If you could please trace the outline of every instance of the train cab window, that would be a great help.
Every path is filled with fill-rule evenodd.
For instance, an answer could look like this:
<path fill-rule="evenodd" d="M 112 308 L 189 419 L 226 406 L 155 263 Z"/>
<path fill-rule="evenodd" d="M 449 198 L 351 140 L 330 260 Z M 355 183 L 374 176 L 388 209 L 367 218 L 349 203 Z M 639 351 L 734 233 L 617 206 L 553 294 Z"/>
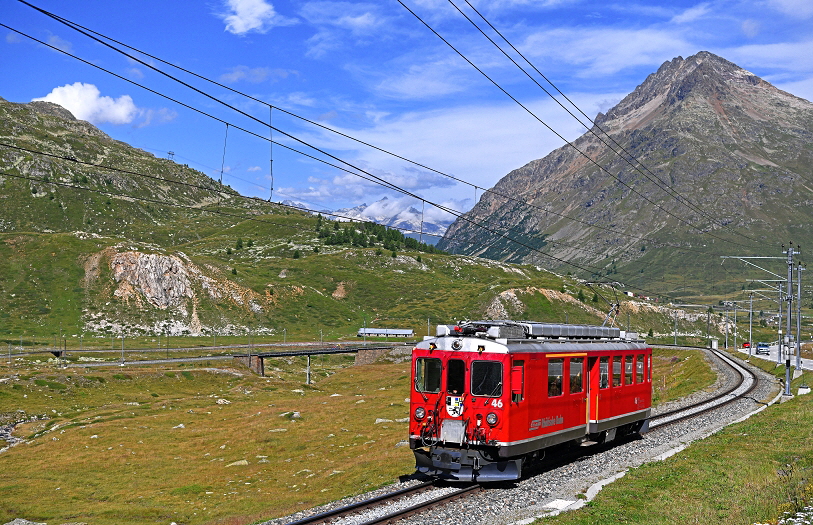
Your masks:
<path fill-rule="evenodd" d="M 524 360 L 515 360 L 512 362 L 511 375 L 511 401 L 517 403 L 523 400 L 524 396 Z"/>
<path fill-rule="evenodd" d="M 471 368 L 471 394 L 474 396 L 499 397 L 502 395 L 502 363 L 493 361 L 473 361 Z"/>
<path fill-rule="evenodd" d="M 636 382 L 640 384 L 644 382 L 644 355 L 637 355 L 636 360 Z"/>
<path fill-rule="evenodd" d="M 548 397 L 553 397 L 563 395 L 563 368 L 564 358 L 553 358 L 548 360 Z"/>
<path fill-rule="evenodd" d="M 441 360 L 436 358 L 416 358 L 415 383 L 415 389 L 419 392 L 429 392 L 436 393 L 440 391 L 441 379 Z"/>
<path fill-rule="evenodd" d="M 621 385 L 622 370 L 621 357 L 619 356 L 614 356 L 613 358 L 612 365 L 613 369 L 612 384 L 613 387 L 617 387 Z"/>
<path fill-rule="evenodd" d="M 583 358 L 571 358 L 569 364 L 569 391 L 571 394 L 583 392 Z"/>
<path fill-rule="evenodd" d="M 605 389 L 609 387 L 609 357 L 601 357 L 599 361 L 599 376 L 600 374 L 599 383 L 599 389 Z"/>
<path fill-rule="evenodd" d="M 624 356 L 624 361 L 625 365 L 624 367 L 625 371 L 625 375 L 624 384 L 629 385 L 633 384 L 633 355 Z"/>
<path fill-rule="evenodd" d="M 463 394 L 465 386 L 465 374 L 466 370 L 465 361 L 458 359 L 450 359 L 447 364 L 447 375 L 446 379 L 447 393 L 457 395 Z"/>

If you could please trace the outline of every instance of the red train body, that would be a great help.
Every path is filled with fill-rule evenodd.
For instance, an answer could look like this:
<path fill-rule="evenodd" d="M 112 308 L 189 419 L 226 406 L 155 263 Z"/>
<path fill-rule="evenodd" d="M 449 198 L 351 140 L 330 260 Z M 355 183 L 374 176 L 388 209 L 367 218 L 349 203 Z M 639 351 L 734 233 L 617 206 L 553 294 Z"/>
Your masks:
<path fill-rule="evenodd" d="M 438 326 L 437 337 L 425 339 L 413 349 L 412 384 L 410 400 L 410 446 L 415 453 L 417 471 L 433 476 L 464 481 L 493 481 L 517 479 L 521 476 L 523 463 L 537 456 L 544 448 L 567 442 L 587 444 L 613 440 L 617 435 L 647 431 L 651 405 L 651 349 L 634 334 L 626 334 L 618 328 L 505 321 L 474 321 Z"/>

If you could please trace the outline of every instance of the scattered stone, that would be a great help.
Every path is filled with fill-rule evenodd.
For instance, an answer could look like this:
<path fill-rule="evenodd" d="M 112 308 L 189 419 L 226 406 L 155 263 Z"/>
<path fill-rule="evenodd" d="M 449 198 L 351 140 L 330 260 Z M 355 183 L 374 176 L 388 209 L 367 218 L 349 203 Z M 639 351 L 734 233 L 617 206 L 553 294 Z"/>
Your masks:
<path fill-rule="evenodd" d="M 291 392 L 295 393 L 304 394 L 304 390 L 300 389 L 293 389 L 295 390 L 291 390 Z"/>
<path fill-rule="evenodd" d="M 404 417 L 406 418 L 399 418 L 395 419 L 395 422 L 400 423 L 405 423 L 409 422 L 409 417 Z"/>
<path fill-rule="evenodd" d="M 3 525 L 47 525 L 46 523 L 30 521 L 22 518 L 15 518 L 14 520 Z"/>
<path fill-rule="evenodd" d="M 363 399 L 356 401 L 356 404 L 365 403 L 365 400 Z"/>
<path fill-rule="evenodd" d="M 342 395 L 337 393 L 335 393 L 330 396 L 331 397 L 342 397 Z"/>
<path fill-rule="evenodd" d="M 390 419 L 378 418 L 375 420 L 375 424 L 388 423 L 394 422 Z"/>
<path fill-rule="evenodd" d="M 395 444 L 395 447 L 400 447 L 407 446 L 409 445 L 408 441 L 404 440 L 402 440 Z"/>
<path fill-rule="evenodd" d="M 226 467 L 239 466 L 246 466 L 249 464 L 247 460 L 243 459 L 243 460 L 236 461 L 232 463 L 226 465 Z"/>
<path fill-rule="evenodd" d="M 89 437 L 91 438 L 89 439 L 98 439 L 98 435 L 93 435 Z"/>
<path fill-rule="evenodd" d="M 224 398 L 221 398 L 217 399 L 216 403 L 220 405 L 227 405 L 231 403 L 230 401 Z"/>
<path fill-rule="evenodd" d="M 270 429 L 269 432 L 286 432 L 289 430 L 286 428 L 277 428 L 273 429 Z"/>
<path fill-rule="evenodd" d="M 185 425 L 182 423 L 172 428 L 175 429 L 181 429 L 185 428 Z"/>

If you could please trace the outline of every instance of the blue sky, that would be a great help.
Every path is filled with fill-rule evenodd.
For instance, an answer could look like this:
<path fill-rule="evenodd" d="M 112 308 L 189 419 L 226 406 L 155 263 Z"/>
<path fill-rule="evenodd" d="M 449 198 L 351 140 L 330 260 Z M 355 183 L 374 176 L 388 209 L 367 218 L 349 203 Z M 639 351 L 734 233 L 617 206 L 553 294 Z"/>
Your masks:
<path fill-rule="evenodd" d="M 396 0 L 365 2 L 254 0 L 165 1 L 35 0 L 34 5 L 287 110 L 476 185 L 489 188 L 510 171 L 563 145 L 560 140 L 449 48 Z M 625 2 L 550 0 L 468 0 L 589 116 L 613 106 L 667 60 L 705 50 L 718 54 L 797 96 L 813 100 L 813 4 L 812 0 Z M 219 178 L 244 194 L 269 197 L 269 144 L 257 137 L 227 126 L 0 27 L 0 96 L 16 103 L 44 97 L 59 102 L 114 137 L 164 158 L 172 150 L 177 160 Z M 15 0 L 0 0 L 1 23 L 266 138 L 268 128 L 150 70 Z M 584 129 L 520 72 L 446 0 L 402 0 L 409 7 L 493 79 L 567 139 L 577 138 Z M 275 111 L 273 125 L 422 197 L 464 212 L 482 192 Z M 274 201 L 290 199 L 330 209 L 374 202 L 388 194 L 391 204 L 406 204 L 392 191 L 274 145 Z M 269 117 L 268 107 L 148 60 L 266 123 Z M 276 133 L 274 139 L 322 157 Z M 464 0 L 453 0 L 462 11 L 477 17 Z M 440 213 L 427 208 L 427 219 Z"/>

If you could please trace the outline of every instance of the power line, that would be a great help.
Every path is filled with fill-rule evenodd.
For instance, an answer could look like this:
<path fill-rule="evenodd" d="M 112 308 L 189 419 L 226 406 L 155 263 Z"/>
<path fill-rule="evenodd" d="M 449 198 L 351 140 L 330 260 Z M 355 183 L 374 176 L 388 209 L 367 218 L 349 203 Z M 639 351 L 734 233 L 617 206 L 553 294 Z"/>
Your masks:
<path fill-rule="evenodd" d="M 461 216 L 453 210 L 432 202 L 365 171 L 353 165 L 276 128 L 272 128 L 295 140 L 345 164 L 375 179 L 373 181 L 422 201 L 433 205 L 440 209 L 493 234 L 525 247 L 541 255 L 586 272 L 595 273 L 588 267 L 576 264 L 542 252 L 534 247 L 496 231 L 479 222 Z M 73 57 L 83 62 L 165 98 L 223 123 L 234 127 L 264 140 L 269 140 L 268 138 L 229 123 L 193 107 L 132 81 L 64 51 L 60 50 L 26 34 L 9 27 L 4 24 L 0 25 L 58 51 Z M 141 61 L 140 62 L 208 97 L 265 125 L 265 123 L 185 83 Z M 335 165 L 275 141 L 270 141 L 295 152 L 331 166 L 368 180 L 365 176 Z M 592 267 L 600 273 L 606 269 Z M 653 244 L 668 245 L 654 240 Z M 111 45 L 106 46 L 116 50 Z M 548 241 L 554 243 L 560 241 Z M 468 244 L 478 244 L 469 242 Z"/>
<path fill-rule="evenodd" d="M 486 192 L 505 198 L 509 200 L 518 202 L 525 206 L 528 206 L 561 217 L 570 221 L 574 221 L 589 227 L 601 229 L 617 235 L 620 235 L 641 241 L 644 240 L 653 242 L 655 244 L 663 246 L 673 246 L 669 244 L 652 240 L 647 237 L 639 237 L 614 230 L 611 228 L 590 223 L 584 220 L 562 214 L 549 209 L 538 206 L 532 203 L 527 202 L 490 190 L 483 188 L 463 180 L 410 160 L 406 158 L 352 137 L 312 121 L 279 107 L 271 105 L 261 100 L 236 90 L 184 68 L 177 66 L 155 56 L 123 43 L 80 25 L 70 21 L 64 18 L 37 7 L 23 0 L 17 0 L 23 3 L 59 22 L 81 33 L 113 50 L 141 63 L 146 66 L 163 75 L 180 83 L 185 86 L 242 114 L 262 124 L 267 126 L 272 130 L 276 130 L 297 141 L 317 151 L 364 173 L 374 178 L 371 182 L 375 182 L 391 189 L 405 194 L 422 201 L 433 205 L 455 216 L 460 217 L 461 212 L 456 211 L 452 214 L 450 208 L 440 206 L 419 196 L 394 185 L 383 179 L 373 175 L 361 169 L 310 144 L 284 132 L 248 114 L 192 86 L 145 62 L 136 58 L 129 54 L 87 33 L 92 33 L 135 51 L 156 60 L 190 74 L 253 100 L 273 108 L 277 109 L 302 120 L 368 146 L 424 168 L 457 181 L 463 183 L 473 186 L 475 190 L 479 188 Z M 220 121 L 228 125 L 229 123 L 205 113 L 164 95 L 154 91 L 130 80 L 119 76 L 102 68 L 99 68 L 118 77 L 182 105 L 188 108 Z M 365 177 L 314 157 L 309 157 L 337 168 L 365 179 L 370 180 Z M 270 139 L 270 144 L 277 144 L 288 149 L 300 154 L 310 156 L 302 152 Z M 247 132 L 257 137 L 265 140 L 269 139 L 252 132 Z M 681 219 L 670 212 L 663 210 L 667 213 L 681 220 Z M 248 131 L 232 124 L 232 126 L 243 131 Z M 78 59 L 90 65 L 97 66 L 81 59 Z M 633 189 L 621 181 L 616 177 L 617 180 L 631 189 Z M 72 55 L 56 48 L 55 49 L 71 56 Z M 25 36 L 32 38 L 28 35 L 21 33 Z M 260 185 L 256 186 L 265 189 Z M 597 164 L 598 168 L 603 168 Z M 551 127 L 552 132 L 556 133 Z M 565 140 L 561 135 L 559 137 Z M 540 120 L 543 124 L 548 125 Z"/>
<path fill-rule="evenodd" d="M 626 183 L 592 158 L 584 152 L 545 122 L 512 95 L 469 59 L 418 15 L 407 6 L 401 0 L 397 0 L 402 6 L 469 64 L 496 87 L 554 134 L 600 170 L 609 175 L 632 192 L 636 194 L 647 202 L 674 218 L 693 229 L 697 230 L 702 234 L 706 234 L 725 242 L 741 246 L 746 246 L 739 243 L 719 237 L 703 230 L 659 205 L 636 190 L 630 185 Z"/>
<path fill-rule="evenodd" d="M 591 123 L 591 127 L 584 123 L 579 117 L 574 114 L 520 65 L 490 37 L 468 16 L 451 0 L 447 1 L 478 30 L 486 39 L 498 49 L 518 68 L 564 110 L 614 153 L 662 190 L 672 196 L 680 203 L 701 214 L 711 221 L 727 229 L 733 233 L 755 242 L 760 242 L 739 231 L 731 229 L 726 225 L 721 223 L 700 207 L 693 203 L 679 192 L 670 187 L 637 158 L 619 143 L 583 111 L 568 97 L 526 57 L 478 10 L 468 0 L 464 0 L 468 6 L 520 56 L 526 63 L 561 95 L 572 106 Z M 622 155 L 595 132 L 593 128 L 597 129 L 622 151 L 628 156 Z M 632 161 L 641 166 L 636 166 Z M 642 167 L 647 173 L 642 172 Z"/>

